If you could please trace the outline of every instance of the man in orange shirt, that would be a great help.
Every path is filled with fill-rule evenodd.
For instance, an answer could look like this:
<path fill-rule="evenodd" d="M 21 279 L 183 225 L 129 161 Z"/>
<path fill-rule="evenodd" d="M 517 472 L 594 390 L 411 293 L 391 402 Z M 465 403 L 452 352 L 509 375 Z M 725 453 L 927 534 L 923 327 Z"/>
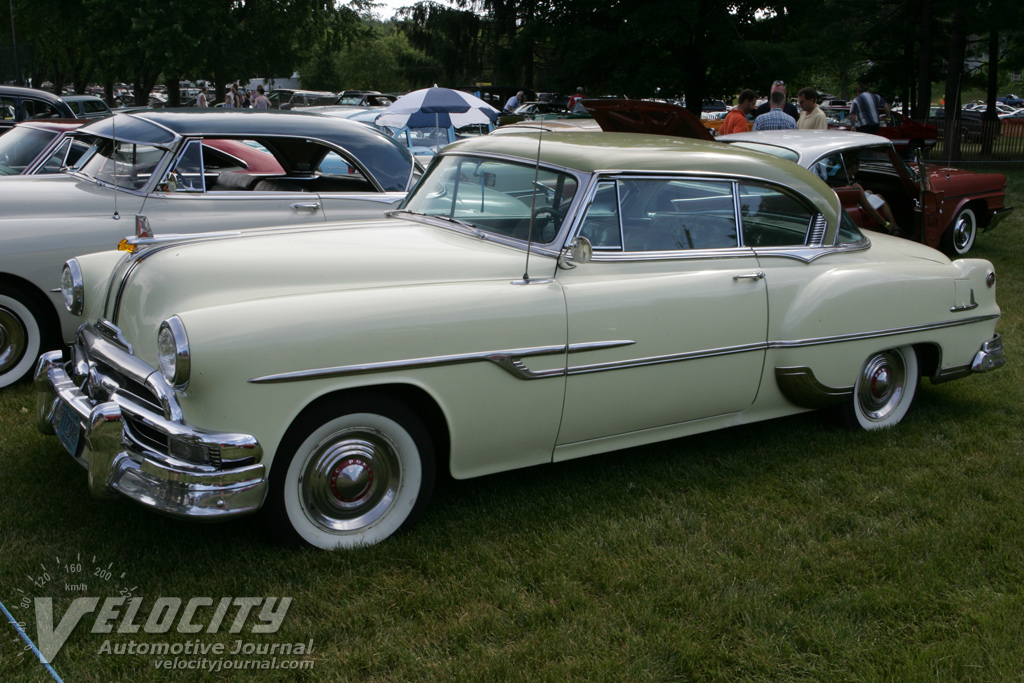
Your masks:
<path fill-rule="evenodd" d="M 754 108 L 756 100 L 756 94 L 751 89 L 746 89 L 739 94 L 738 99 L 738 104 L 728 113 L 719 129 L 718 135 L 725 135 L 733 133 L 744 132 L 748 131 L 748 127 L 747 116 Z"/>

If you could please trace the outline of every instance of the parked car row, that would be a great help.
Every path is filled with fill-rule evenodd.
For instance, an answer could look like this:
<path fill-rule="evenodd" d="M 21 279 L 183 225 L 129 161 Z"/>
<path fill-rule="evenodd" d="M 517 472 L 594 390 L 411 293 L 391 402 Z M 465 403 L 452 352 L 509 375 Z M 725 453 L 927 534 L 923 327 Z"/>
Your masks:
<path fill-rule="evenodd" d="M 70 172 L 53 176 L 10 176 L 0 181 L 0 233 L 3 241 L 0 266 L 0 388 L 30 374 L 37 354 L 72 338 L 78 322 L 66 311 L 55 280 L 60 265 L 73 256 L 109 248 L 134 230 L 130 216 L 144 215 L 153 229 L 162 233 L 194 233 L 378 216 L 401 201 L 418 175 L 418 167 L 408 150 L 368 126 L 318 116 L 244 110 L 182 110 L 164 109 L 118 114 L 80 129 L 95 140 Z"/>
<path fill-rule="evenodd" d="M 339 93 L 282 88 L 271 90 L 267 95 L 271 109 L 277 109 L 288 110 L 306 107 L 339 105 L 367 107 L 387 106 L 396 100 L 396 96 L 375 91 L 349 90 Z"/>
<path fill-rule="evenodd" d="M 122 495 L 163 514 L 187 519 L 226 520 L 263 509 L 279 538 L 327 549 L 374 544 L 413 524 L 426 508 L 440 467 L 458 479 L 552 462 L 818 409 L 836 410 L 854 428 L 873 429 L 897 425 L 911 408 L 921 376 L 939 383 L 993 370 L 1004 364 L 993 264 L 981 259 L 950 260 L 923 244 L 863 230 L 827 179 L 849 170 L 855 152 L 864 182 L 917 184 L 926 211 L 918 238 L 926 242 L 948 213 L 932 175 L 915 176 L 885 138 L 832 131 L 793 137 L 743 134 L 713 141 L 700 122 L 666 105 L 632 101 L 595 107 L 595 120 L 607 129 L 651 128 L 661 134 L 603 131 L 565 121 L 526 122 L 444 147 L 423 174 L 408 150 L 368 125 L 311 114 L 233 110 L 160 110 L 117 115 L 81 128 L 95 139 L 73 170 L 57 176 L 7 177 L 0 182 L 2 249 L 0 262 L 0 381 L 8 384 L 30 371 L 39 352 L 62 338 L 69 348 L 44 352 L 35 367 L 38 426 L 88 470 L 88 488 L 96 496 Z M 990 222 L 1005 214 L 996 192 L 984 199 Z M 685 130 L 700 141 L 669 135 Z"/>
<path fill-rule="evenodd" d="M 0 86 L 0 136 L 22 121 L 57 119 L 95 119 L 110 115 L 111 110 L 102 99 L 89 95 L 66 95 L 61 97 L 42 90 L 9 86 Z"/>

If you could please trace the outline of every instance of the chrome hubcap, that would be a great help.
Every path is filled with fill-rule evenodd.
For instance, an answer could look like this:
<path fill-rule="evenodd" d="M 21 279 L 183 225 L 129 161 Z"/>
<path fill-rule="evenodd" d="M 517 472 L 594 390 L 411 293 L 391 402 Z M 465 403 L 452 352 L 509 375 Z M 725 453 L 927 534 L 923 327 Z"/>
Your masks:
<path fill-rule="evenodd" d="M 381 517 L 394 501 L 400 487 L 402 474 L 396 445 L 385 435 L 369 428 L 352 428 L 333 434 L 322 442 L 308 460 L 300 480 L 303 507 L 310 520 L 323 528 L 334 531 L 353 531 L 366 527 Z"/>
<path fill-rule="evenodd" d="M 958 251 L 961 251 L 970 244 L 974 231 L 974 224 L 969 216 L 964 215 L 959 217 L 954 228 L 954 244 Z"/>
<path fill-rule="evenodd" d="M 871 420 L 883 420 L 899 405 L 906 390 L 906 367 L 901 352 L 894 350 L 878 354 L 870 359 L 863 370 L 858 388 L 857 399 L 864 414 Z"/>
<path fill-rule="evenodd" d="M 27 344 L 27 335 L 18 316 L 7 308 L 0 307 L 0 373 L 8 371 L 21 361 Z"/>

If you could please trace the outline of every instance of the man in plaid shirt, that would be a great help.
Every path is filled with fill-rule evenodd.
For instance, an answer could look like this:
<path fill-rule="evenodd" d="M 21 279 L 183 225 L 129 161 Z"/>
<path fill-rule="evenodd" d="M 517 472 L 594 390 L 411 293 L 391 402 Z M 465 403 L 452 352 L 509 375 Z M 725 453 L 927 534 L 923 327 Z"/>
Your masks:
<path fill-rule="evenodd" d="M 783 108 L 786 101 L 784 92 L 780 91 L 776 91 L 771 93 L 769 100 L 770 108 L 768 113 L 760 115 L 754 120 L 753 131 L 764 130 L 775 130 L 796 129 L 797 125 L 793 118 L 785 112 Z"/>

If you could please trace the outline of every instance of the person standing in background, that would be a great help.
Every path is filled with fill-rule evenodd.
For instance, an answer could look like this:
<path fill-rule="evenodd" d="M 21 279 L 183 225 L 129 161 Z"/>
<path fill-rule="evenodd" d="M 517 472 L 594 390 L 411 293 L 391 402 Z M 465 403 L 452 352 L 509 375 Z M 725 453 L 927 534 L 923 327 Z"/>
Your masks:
<path fill-rule="evenodd" d="M 813 87 L 806 87 L 797 92 L 798 105 L 801 110 L 800 116 L 797 125 L 798 129 L 827 129 L 828 125 L 826 116 L 816 102 L 817 92 Z"/>
<path fill-rule="evenodd" d="M 266 97 L 264 89 L 262 85 L 257 85 L 257 93 L 253 100 L 252 105 L 254 109 L 269 109 L 269 99 Z"/>
<path fill-rule="evenodd" d="M 725 135 L 733 133 L 745 132 L 749 130 L 747 116 L 753 111 L 756 100 L 756 94 L 753 90 L 747 89 L 739 93 L 737 105 L 726 116 L 718 132 L 718 135 Z"/>

